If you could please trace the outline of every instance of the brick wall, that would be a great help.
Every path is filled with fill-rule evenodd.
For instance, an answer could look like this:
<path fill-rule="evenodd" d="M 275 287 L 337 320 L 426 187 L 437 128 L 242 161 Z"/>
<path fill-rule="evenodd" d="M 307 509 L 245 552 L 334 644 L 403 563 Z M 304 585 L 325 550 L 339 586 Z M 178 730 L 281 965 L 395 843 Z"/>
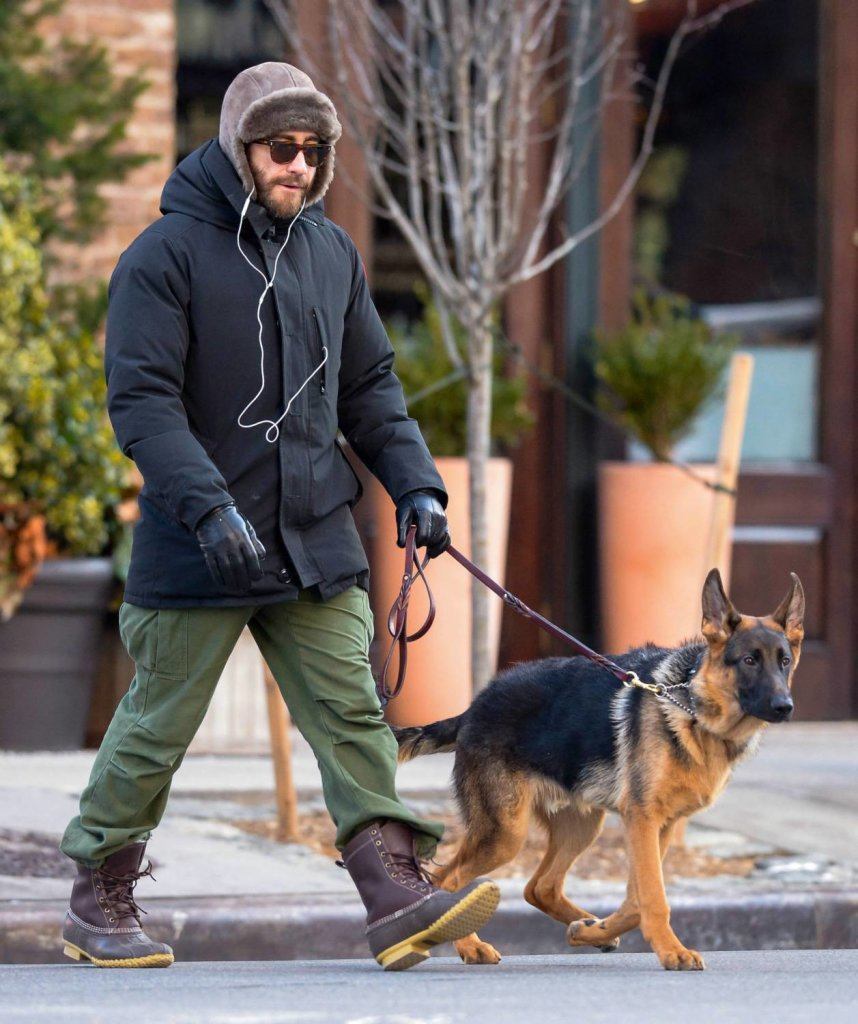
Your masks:
<path fill-rule="evenodd" d="M 127 138 L 119 145 L 123 152 L 157 153 L 157 158 L 132 171 L 122 183 L 104 185 L 100 192 L 110 203 L 105 228 L 88 246 L 60 246 L 57 250 L 62 262 L 61 277 L 65 280 L 108 278 L 121 252 L 149 224 L 159 216 L 158 203 L 163 184 L 175 165 L 175 70 L 176 54 L 174 0 L 68 0 L 64 9 L 56 18 L 44 21 L 44 33 L 48 39 L 57 33 L 73 38 L 94 37 L 106 46 L 116 74 L 124 77 L 133 72 L 141 72 L 152 84 L 137 98 L 134 115 L 128 123 Z"/>

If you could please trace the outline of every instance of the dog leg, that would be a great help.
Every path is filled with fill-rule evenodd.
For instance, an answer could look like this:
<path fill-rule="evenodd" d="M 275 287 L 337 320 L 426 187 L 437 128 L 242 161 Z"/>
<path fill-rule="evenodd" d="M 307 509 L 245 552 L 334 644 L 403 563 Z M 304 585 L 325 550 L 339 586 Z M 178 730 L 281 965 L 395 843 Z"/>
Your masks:
<path fill-rule="evenodd" d="M 590 916 L 571 922 L 567 929 L 567 941 L 572 946 L 595 946 L 600 948 L 612 942 L 618 943 L 621 936 L 639 925 L 640 917 L 634 883 L 630 876 L 625 899 L 618 910 L 603 919 L 597 919 Z"/>
<path fill-rule="evenodd" d="M 468 812 L 464 836 L 450 862 L 433 874 L 436 884 L 449 891 L 457 891 L 478 876 L 486 873 L 508 862 L 518 853 L 527 835 L 531 802 L 530 785 L 524 780 L 511 777 L 495 779 L 494 796 L 503 793 L 504 799 L 494 806 L 488 807 L 471 794 L 465 805 Z M 474 933 L 455 942 L 455 947 L 465 964 L 495 964 L 502 958 L 498 951 Z"/>
<path fill-rule="evenodd" d="M 699 953 L 684 947 L 671 928 L 669 922 L 669 907 L 665 893 L 661 861 L 670 839 L 671 828 L 659 829 L 658 823 L 640 810 L 634 810 L 624 818 L 627 830 L 630 866 L 640 911 L 640 925 L 643 936 L 649 942 L 664 968 L 668 970 L 703 970 L 705 965 Z"/>
<path fill-rule="evenodd" d="M 575 861 L 592 843 L 601 831 L 605 817 L 605 812 L 594 808 L 586 811 L 575 808 L 565 808 L 552 814 L 543 814 L 542 818 L 548 832 L 548 846 L 542 861 L 524 891 L 525 898 L 529 903 L 565 925 L 583 918 L 592 920 L 592 915 L 569 900 L 564 893 L 564 882 L 570 868 Z M 608 952 L 617 948 L 618 940 L 614 939 L 596 943 L 603 951 Z"/>
<path fill-rule="evenodd" d="M 615 939 L 638 926 L 640 922 L 640 916 L 633 875 L 630 871 L 625 900 L 618 910 L 604 919 L 596 919 L 592 917 L 571 923 L 567 931 L 567 938 L 570 945 L 592 945 L 599 946 L 607 940 Z M 675 823 L 670 823 L 660 830 L 660 855 L 663 860 L 675 831 Z"/>

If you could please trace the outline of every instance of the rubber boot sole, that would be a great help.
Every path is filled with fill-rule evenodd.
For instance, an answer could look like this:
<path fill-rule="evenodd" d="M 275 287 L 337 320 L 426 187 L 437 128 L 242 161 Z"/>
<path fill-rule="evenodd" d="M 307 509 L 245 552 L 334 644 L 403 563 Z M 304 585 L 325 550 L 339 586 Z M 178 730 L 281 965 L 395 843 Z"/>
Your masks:
<path fill-rule="evenodd" d="M 69 942 L 64 942 L 63 954 L 75 960 L 85 959 L 91 961 L 96 967 L 122 968 L 169 967 L 174 961 L 173 953 L 158 953 L 140 957 L 120 959 L 105 959 L 94 957 L 79 947 Z"/>
<path fill-rule="evenodd" d="M 500 890 L 494 882 L 485 881 L 428 927 L 401 941 L 376 955 L 377 962 L 387 971 L 401 971 L 417 965 L 427 959 L 431 948 L 441 943 L 458 940 L 482 928 L 495 912 L 500 901 Z"/>

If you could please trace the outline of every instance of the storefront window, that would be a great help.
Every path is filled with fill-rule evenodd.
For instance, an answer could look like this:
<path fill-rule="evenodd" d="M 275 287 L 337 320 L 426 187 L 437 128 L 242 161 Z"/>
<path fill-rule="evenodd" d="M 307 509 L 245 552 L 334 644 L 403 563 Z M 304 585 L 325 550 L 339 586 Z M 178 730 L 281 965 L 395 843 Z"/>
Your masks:
<path fill-rule="evenodd" d="M 725 18 L 717 28 L 687 46 L 675 66 L 648 176 L 642 183 L 636 214 L 636 268 L 638 279 L 688 296 L 709 323 L 740 333 L 742 350 L 753 353 L 755 361 L 742 458 L 748 460 L 814 460 L 818 457 L 817 414 L 820 309 L 817 268 L 817 3 L 813 0 L 763 0 Z M 724 401 L 703 411 L 692 433 L 675 449 L 677 459 L 711 460 L 716 457 Z M 660 66 L 667 36 L 642 39 L 642 54 L 652 74 Z M 631 458 L 646 457 L 641 446 L 631 445 Z"/>
<path fill-rule="evenodd" d="M 277 59 L 285 50 L 283 35 L 275 24 L 262 0 L 178 0 L 176 5 L 178 62 L 177 73 L 177 159 L 181 159 L 208 139 L 218 135 L 220 110 L 223 96 L 232 79 L 245 68 L 267 60 Z"/>

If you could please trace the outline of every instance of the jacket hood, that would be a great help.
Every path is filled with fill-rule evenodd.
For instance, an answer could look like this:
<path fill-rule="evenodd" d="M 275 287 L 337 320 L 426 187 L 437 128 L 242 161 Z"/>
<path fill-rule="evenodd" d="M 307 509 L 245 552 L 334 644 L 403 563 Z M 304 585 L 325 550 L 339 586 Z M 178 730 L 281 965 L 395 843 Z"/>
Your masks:
<path fill-rule="evenodd" d="M 324 143 L 335 144 L 343 131 L 333 104 L 327 95 L 316 89 L 311 79 L 306 73 L 287 63 L 269 61 L 247 68 L 234 78 L 224 96 L 221 109 L 219 131 L 219 144 L 235 168 L 246 193 L 252 193 L 254 186 L 253 176 L 246 157 L 245 144 L 291 130 L 315 132 Z M 318 167 L 307 195 L 307 206 L 324 196 L 333 178 L 336 152 L 332 149 L 324 163 Z"/>
<path fill-rule="evenodd" d="M 246 194 L 237 172 L 222 150 L 217 139 L 212 138 L 187 155 L 176 167 L 168 178 L 161 193 L 160 210 L 161 214 L 178 213 L 233 231 L 237 229 Z M 257 202 L 251 200 L 246 217 L 260 235 L 272 225 L 278 234 L 281 225 L 288 223 L 288 219 L 275 218 Z M 320 198 L 312 206 L 306 205 L 301 215 L 321 223 L 324 219 L 324 202 Z"/>

